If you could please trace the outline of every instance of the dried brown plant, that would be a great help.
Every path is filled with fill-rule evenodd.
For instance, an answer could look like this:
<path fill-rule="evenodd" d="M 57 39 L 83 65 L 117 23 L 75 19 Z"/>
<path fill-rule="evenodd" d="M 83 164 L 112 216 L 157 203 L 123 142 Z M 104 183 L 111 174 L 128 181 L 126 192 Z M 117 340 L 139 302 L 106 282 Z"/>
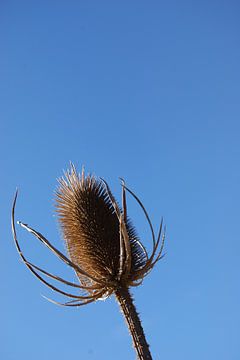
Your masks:
<path fill-rule="evenodd" d="M 27 230 L 51 250 L 54 254 L 75 271 L 80 284 L 73 283 L 51 273 L 28 261 L 23 254 L 17 239 L 15 224 L 15 208 L 17 197 L 16 192 L 12 210 L 12 228 L 14 240 L 20 257 L 31 272 L 41 281 L 53 290 L 71 299 L 67 303 L 60 304 L 53 300 L 49 300 L 59 305 L 75 307 L 84 305 L 114 294 L 126 319 L 138 357 L 140 360 L 152 359 L 148 344 L 146 340 L 142 326 L 128 287 L 140 285 L 145 277 L 153 268 L 156 263 L 163 257 L 162 253 L 164 244 L 165 231 L 162 232 L 163 221 L 161 221 L 159 232 L 156 239 L 151 221 L 145 208 L 137 196 L 127 187 L 121 178 L 122 192 L 122 206 L 120 207 L 113 196 L 106 181 L 89 175 L 85 177 L 84 170 L 80 176 L 72 164 L 70 170 L 66 172 L 64 177 L 59 180 L 59 187 L 56 193 L 56 208 L 65 242 L 68 250 L 69 258 L 58 250 L 41 234 L 26 224 L 18 222 L 21 226 Z M 153 250 L 150 256 L 146 249 L 140 241 L 132 224 L 127 215 L 126 191 L 131 194 L 140 206 L 144 213 L 151 230 Z M 74 294 L 66 292 L 48 282 L 43 275 L 79 290 L 80 294 Z"/>

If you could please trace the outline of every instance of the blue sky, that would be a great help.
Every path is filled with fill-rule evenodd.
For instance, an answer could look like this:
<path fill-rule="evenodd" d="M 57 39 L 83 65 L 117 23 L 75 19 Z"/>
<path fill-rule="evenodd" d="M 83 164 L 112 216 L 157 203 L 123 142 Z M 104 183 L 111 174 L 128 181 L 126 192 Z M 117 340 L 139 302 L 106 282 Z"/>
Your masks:
<path fill-rule="evenodd" d="M 166 256 L 146 279 L 142 286 L 133 290 L 134 296 L 154 359 L 200 360 L 204 359 L 235 360 L 240 359 L 239 336 L 240 325 L 239 255 L 240 171 L 239 167 L 240 101 L 240 88 L 239 5 L 237 1 L 112 1 L 38 1 L 1 1 L 0 10 L 0 70 L 1 74 L 0 91 L 0 142 L 2 171 L 1 182 L 1 261 L 2 287 L 0 300 L 1 316 L 1 358 L 5 360 L 28 359 L 64 359 L 73 357 L 80 359 L 134 359 L 135 355 L 131 345 L 131 340 L 114 298 L 77 309 L 60 308 L 46 301 L 40 294 L 61 300 L 31 276 L 20 261 L 13 244 L 10 226 L 11 205 L 16 187 L 20 189 L 16 217 L 39 230 L 60 249 L 64 248 L 53 206 L 57 180 L 72 161 L 80 170 L 83 164 L 86 170 L 106 179 L 116 197 L 120 198 L 119 176 L 124 177 L 129 187 L 139 195 L 150 213 L 156 232 L 162 215 L 167 226 Z M 75 275 L 23 230 L 18 228 L 18 236 L 27 257 L 39 265 L 72 280 Z M 129 198 L 129 213 L 144 244 L 151 250 L 150 232 L 139 207 Z"/>

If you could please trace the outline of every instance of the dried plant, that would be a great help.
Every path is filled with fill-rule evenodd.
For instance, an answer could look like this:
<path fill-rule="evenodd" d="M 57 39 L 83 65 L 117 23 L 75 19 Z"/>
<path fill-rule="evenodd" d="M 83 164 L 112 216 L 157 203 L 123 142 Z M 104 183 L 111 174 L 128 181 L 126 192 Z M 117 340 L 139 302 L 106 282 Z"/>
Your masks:
<path fill-rule="evenodd" d="M 45 270 L 28 261 L 23 254 L 17 239 L 14 216 L 17 197 L 16 192 L 12 210 L 12 228 L 14 240 L 20 257 L 31 272 L 41 281 L 53 290 L 71 299 L 67 303 L 60 304 L 53 300 L 49 300 L 60 305 L 74 307 L 81 306 L 109 296 L 114 293 L 124 315 L 139 359 L 152 359 L 142 326 L 128 287 L 140 285 L 144 278 L 161 258 L 164 244 L 165 230 L 162 234 L 163 221 L 161 221 L 159 232 L 156 239 L 151 221 L 141 201 L 125 184 L 121 178 L 122 192 L 122 204 L 121 209 L 112 194 L 107 183 L 103 179 L 84 175 L 84 170 L 80 176 L 72 164 L 70 171 L 66 172 L 64 177 L 59 180 L 59 187 L 56 193 L 56 208 L 65 242 L 68 250 L 69 258 L 58 250 L 41 234 L 26 224 L 17 222 L 31 233 L 46 246 L 59 258 L 65 263 L 74 269 L 79 280 L 79 284 L 68 281 Z M 153 249 L 150 257 L 140 241 L 132 224 L 127 215 L 126 191 L 131 194 L 140 206 L 144 213 L 151 230 Z M 79 290 L 80 295 L 66 292 L 51 284 L 43 276 L 47 277 Z"/>

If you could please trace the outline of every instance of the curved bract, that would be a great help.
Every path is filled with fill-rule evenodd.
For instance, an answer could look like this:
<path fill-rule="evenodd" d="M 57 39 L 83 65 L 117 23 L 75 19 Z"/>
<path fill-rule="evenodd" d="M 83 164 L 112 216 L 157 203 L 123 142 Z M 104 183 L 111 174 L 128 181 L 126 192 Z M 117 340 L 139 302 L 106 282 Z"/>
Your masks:
<path fill-rule="evenodd" d="M 17 222 L 24 228 L 32 234 L 55 254 L 61 260 L 74 270 L 79 280 L 79 284 L 68 281 L 43 269 L 27 260 L 23 254 L 18 241 L 15 226 L 15 208 L 17 197 L 16 192 L 12 210 L 12 230 L 15 243 L 19 254 L 28 269 L 43 283 L 55 291 L 73 300 L 61 305 L 72 306 L 79 306 L 84 305 L 116 292 L 120 288 L 126 288 L 140 285 L 145 276 L 150 272 L 158 260 L 162 258 L 165 234 L 162 230 L 163 224 L 162 220 L 157 240 L 155 236 L 152 224 L 145 208 L 137 196 L 121 180 L 122 192 L 122 203 L 120 207 L 112 194 L 110 189 L 105 180 L 89 175 L 85 177 L 84 172 L 79 175 L 72 164 L 70 170 L 66 172 L 64 177 L 59 180 L 59 185 L 56 195 L 56 209 L 69 257 L 66 256 L 53 246 L 43 235 L 26 224 Z M 140 240 L 127 214 L 126 192 L 133 196 L 143 211 L 151 230 L 153 247 L 152 253 L 149 255 Z M 80 294 L 67 293 L 48 282 L 45 277 L 49 278 L 79 290 Z"/>

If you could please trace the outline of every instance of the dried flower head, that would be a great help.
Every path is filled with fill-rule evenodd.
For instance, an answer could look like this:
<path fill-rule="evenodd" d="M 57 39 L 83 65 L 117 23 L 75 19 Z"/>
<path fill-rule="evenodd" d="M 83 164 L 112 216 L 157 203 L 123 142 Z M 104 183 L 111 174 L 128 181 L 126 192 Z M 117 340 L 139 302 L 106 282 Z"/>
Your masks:
<path fill-rule="evenodd" d="M 122 204 L 120 208 L 105 181 L 89 175 L 85 177 L 84 170 L 80 176 L 72 164 L 70 171 L 66 172 L 64 177 L 59 180 L 59 187 L 56 193 L 56 209 L 69 256 L 68 258 L 58 250 L 41 234 L 26 224 L 19 222 L 22 227 L 26 229 L 50 249 L 59 258 L 75 270 L 79 280 L 80 284 L 70 282 L 50 273 L 36 265 L 29 262 L 22 253 L 16 234 L 14 216 L 17 193 L 15 197 L 12 212 L 12 230 L 17 249 L 22 259 L 31 272 L 40 280 L 52 289 L 72 299 L 61 306 L 80 306 L 115 293 L 126 318 L 129 311 L 134 313 L 132 301 L 128 290 L 129 286 L 138 286 L 162 256 L 165 233 L 161 237 L 162 229 L 162 220 L 157 239 L 155 237 L 152 224 L 146 210 L 137 196 L 124 183 L 121 179 L 122 191 Z M 153 248 L 150 257 L 140 241 L 132 224 L 127 214 L 126 191 L 130 193 L 141 207 L 149 224 L 152 236 Z M 80 290 L 81 294 L 67 293 L 48 282 L 43 275 Z M 140 359 L 150 359 L 150 353 L 144 357 L 144 348 L 149 349 L 145 340 L 145 344 L 138 344 L 138 354 Z M 139 342 L 138 335 L 143 338 L 143 332 L 140 321 L 135 319 L 138 323 L 138 333 L 133 336 L 133 342 Z M 130 330 L 133 320 L 126 319 Z M 137 317 L 137 312 L 133 317 Z"/>

